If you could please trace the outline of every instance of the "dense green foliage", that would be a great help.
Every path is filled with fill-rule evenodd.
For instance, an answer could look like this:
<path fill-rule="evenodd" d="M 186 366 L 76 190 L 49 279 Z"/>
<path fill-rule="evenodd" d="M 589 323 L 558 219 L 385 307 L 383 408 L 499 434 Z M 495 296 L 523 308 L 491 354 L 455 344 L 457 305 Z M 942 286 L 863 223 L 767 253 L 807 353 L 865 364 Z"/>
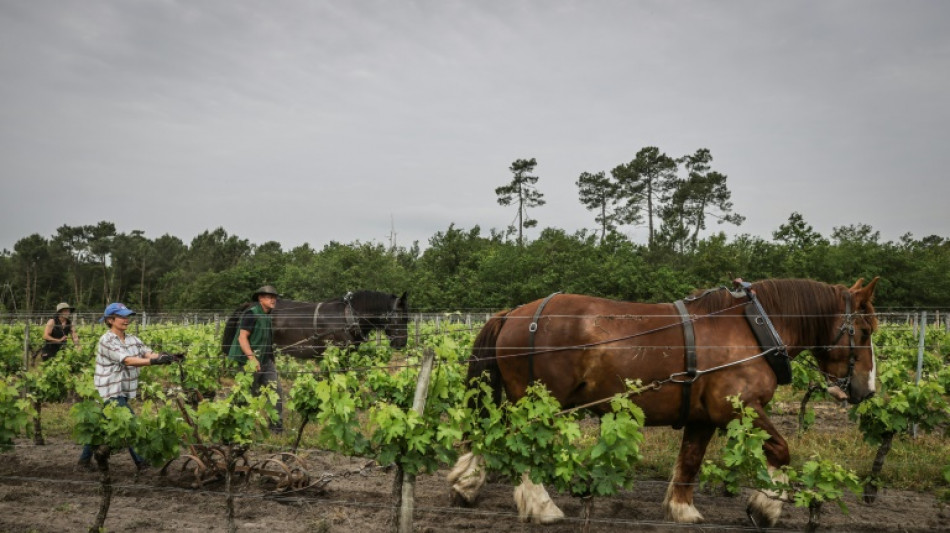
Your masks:
<path fill-rule="evenodd" d="M 329 299 L 360 288 L 398 293 L 408 290 L 413 311 L 496 309 L 520 304 L 559 291 L 638 301 L 671 301 L 696 288 L 719 286 L 735 275 L 751 280 L 772 277 L 807 277 L 831 283 L 851 284 L 860 277 L 882 276 L 875 300 L 880 307 L 946 306 L 950 298 L 950 240 L 936 235 L 914 240 L 909 234 L 895 242 L 881 242 L 879 234 L 866 225 L 836 227 L 829 239 L 817 233 L 796 213 L 772 233 L 773 241 L 745 234 L 732 238 L 717 232 L 703 238 L 683 225 L 688 214 L 667 215 L 669 232 L 657 231 L 654 245 L 637 244 L 609 225 L 572 234 L 553 227 L 541 229 L 536 239 L 518 245 L 517 239 L 493 229 L 485 235 L 479 225 L 466 230 L 451 224 L 428 239 L 427 246 L 388 246 L 378 243 L 329 243 L 317 251 L 306 244 L 286 251 L 275 241 L 256 245 L 218 228 L 195 237 L 189 245 L 169 235 L 150 240 L 139 232 L 119 233 L 111 222 L 77 228 L 63 226 L 50 239 L 36 234 L 21 239 L 12 251 L 0 252 L 0 311 L 48 313 L 63 299 L 78 307 L 80 313 L 98 314 L 109 301 L 122 301 L 139 311 L 159 312 L 208 310 L 227 311 L 248 299 L 251 292 L 263 283 L 272 283 L 287 297 L 311 301 Z"/>
<path fill-rule="evenodd" d="M 858 475 L 834 462 L 813 456 L 798 469 L 788 465 L 782 468 L 779 475 L 774 475 L 770 472 L 762 446 L 769 437 L 767 432 L 754 426 L 757 415 L 754 410 L 746 406 L 736 397 L 729 397 L 738 416 L 727 425 L 726 440 L 720 463 L 709 459 L 705 460 L 701 472 L 702 483 L 722 484 L 729 493 L 738 494 L 742 487 L 751 486 L 764 491 L 770 491 L 771 497 L 792 501 L 796 507 L 807 507 L 812 510 L 809 530 L 815 530 L 822 503 L 835 502 L 847 513 L 847 508 L 843 500 L 846 491 L 861 495 L 862 488 Z"/>
<path fill-rule="evenodd" d="M 0 451 L 5 451 L 12 447 L 14 438 L 18 436 L 28 425 L 33 410 L 28 400 L 20 398 L 19 385 L 12 377 L 0 379 Z"/>
<path fill-rule="evenodd" d="M 105 445 L 114 450 L 131 447 L 146 461 L 154 466 L 158 466 L 169 460 L 178 457 L 181 445 L 180 435 L 184 433 L 184 426 L 177 409 L 166 403 L 159 403 L 154 410 L 151 402 L 147 400 L 137 416 L 127 409 L 115 403 L 104 403 L 97 395 L 74 405 L 69 412 L 74 421 L 73 436 L 78 444 Z"/>
<path fill-rule="evenodd" d="M 632 485 L 636 476 L 635 466 L 641 459 L 640 446 L 643 441 L 644 414 L 628 396 L 618 394 L 610 400 L 612 412 L 604 414 L 595 434 L 585 433 L 579 424 L 584 414 L 578 411 L 564 412 L 558 403 L 542 385 L 528 387 L 525 397 L 513 404 L 507 401 L 495 406 L 490 399 L 491 393 L 484 384 L 481 390 L 473 390 L 468 393 L 485 395 L 485 418 L 468 411 L 457 420 L 470 440 L 471 451 L 485 459 L 488 471 L 500 473 L 516 484 L 526 472 L 535 483 L 550 484 L 558 490 L 577 496 L 598 496 L 611 495 Z"/>

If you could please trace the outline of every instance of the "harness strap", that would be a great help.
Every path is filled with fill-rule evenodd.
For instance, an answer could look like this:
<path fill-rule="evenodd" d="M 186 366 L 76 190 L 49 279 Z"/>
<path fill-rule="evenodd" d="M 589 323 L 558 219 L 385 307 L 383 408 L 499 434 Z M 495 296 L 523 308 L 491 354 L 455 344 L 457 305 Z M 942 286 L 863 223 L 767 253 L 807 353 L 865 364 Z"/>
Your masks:
<path fill-rule="evenodd" d="M 362 338 L 362 332 L 359 324 L 359 320 L 354 311 L 352 305 L 353 292 L 348 292 L 343 299 L 345 305 L 344 310 L 344 319 L 346 323 L 344 331 L 350 336 L 352 341 L 361 340 L 366 340 Z"/>
<path fill-rule="evenodd" d="M 317 331 L 318 325 L 319 311 L 322 305 L 322 302 L 318 302 L 315 307 L 313 318 L 313 337 L 317 337 L 318 335 Z"/>
<path fill-rule="evenodd" d="M 693 321 L 685 307 L 683 300 L 676 300 L 674 305 L 682 320 L 684 335 L 684 343 L 686 363 L 685 379 L 677 382 L 682 384 L 682 397 L 680 415 L 678 422 L 674 423 L 672 427 L 675 429 L 681 429 L 686 423 L 688 419 L 690 409 L 691 389 L 691 385 L 697 376 L 697 360 L 695 336 Z"/>
<path fill-rule="evenodd" d="M 764 351 L 763 356 L 775 374 L 779 385 L 788 384 L 792 382 L 792 371 L 786 346 L 751 288 L 751 284 L 737 280 L 741 287 L 749 298 L 752 305 L 745 308 L 745 316 L 755 336 L 760 347 Z"/>
<path fill-rule="evenodd" d="M 535 380 L 533 361 L 533 357 L 535 349 L 535 336 L 538 326 L 538 321 L 544 308 L 547 304 L 555 295 L 560 294 L 560 290 L 549 295 L 541 302 L 536 311 L 529 326 L 529 344 L 530 350 L 528 354 L 529 373 L 528 386 Z"/>

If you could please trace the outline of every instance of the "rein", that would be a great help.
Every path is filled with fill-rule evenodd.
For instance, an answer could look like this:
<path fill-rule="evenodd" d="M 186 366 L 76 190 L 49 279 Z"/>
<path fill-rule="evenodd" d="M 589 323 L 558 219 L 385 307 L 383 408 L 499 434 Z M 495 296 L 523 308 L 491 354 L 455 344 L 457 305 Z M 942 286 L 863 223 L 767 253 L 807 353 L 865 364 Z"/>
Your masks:
<path fill-rule="evenodd" d="M 768 355 L 774 348 L 739 360 L 702 370 L 696 368 L 697 360 L 695 348 L 695 336 L 692 325 L 695 321 L 724 313 L 728 311 L 749 305 L 753 300 L 724 308 L 700 317 L 688 314 L 682 300 L 677 300 L 674 304 L 683 321 L 633 334 L 585 344 L 550 348 L 543 350 L 535 350 L 535 334 L 538 328 L 538 322 L 544 307 L 559 292 L 555 292 L 544 299 L 538 306 L 528 327 L 529 335 L 530 351 L 509 356 L 513 357 L 528 356 L 529 368 L 529 384 L 535 380 L 533 363 L 535 354 L 551 353 L 570 350 L 583 349 L 630 339 L 651 334 L 681 325 L 684 329 L 685 346 L 687 357 L 687 371 L 671 374 L 667 379 L 655 381 L 645 387 L 631 393 L 639 394 L 651 390 L 656 390 L 668 383 L 683 384 L 683 398 L 679 423 L 673 426 L 678 429 L 685 425 L 689 411 L 689 400 L 692 382 L 706 374 L 741 364 Z M 566 410 L 561 413 L 585 408 L 609 401 L 610 397 Z M 778 339 L 777 332 L 774 337 Z M 696 298 L 701 298 L 704 294 Z"/>
<path fill-rule="evenodd" d="M 530 351 L 508 355 L 500 358 L 529 356 L 529 386 L 534 380 L 533 356 L 552 352 L 580 350 L 648 335 L 674 327 L 682 327 L 684 331 L 686 371 L 675 372 L 665 379 L 656 380 L 646 385 L 627 392 L 624 396 L 632 396 L 659 389 L 669 383 L 683 385 L 683 397 L 678 421 L 672 425 L 676 429 L 684 427 L 689 419 L 691 384 L 704 375 L 747 363 L 761 357 L 769 364 L 776 376 L 778 385 L 792 382 L 791 358 L 787 347 L 756 296 L 751 284 L 738 279 L 734 282 L 738 291 L 730 291 L 735 298 L 747 296 L 747 301 L 699 316 L 689 314 L 684 303 L 695 301 L 720 290 L 730 290 L 725 287 L 708 290 L 701 294 L 678 300 L 673 304 L 681 318 L 679 322 L 632 334 L 578 345 L 552 347 L 540 350 L 535 350 L 535 335 L 544 306 L 559 292 L 551 294 L 540 303 L 528 325 Z M 745 306 L 745 316 L 763 351 L 740 359 L 705 369 L 698 369 L 693 322 L 721 314 Z M 828 350 L 836 347 L 847 332 L 848 338 L 849 359 L 847 375 L 841 378 L 820 370 L 816 364 L 809 362 L 825 379 L 844 391 L 848 389 L 853 376 L 857 360 L 855 341 L 855 320 L 857 315 L 852 310 L 852 293 L 844 290 L 845 306 L 842 323 L 831 345 L 823 348 Z M 611 401 L 612 396 L 561 410 L 559 415 L 593 407 Z"/>
<path fill-rule="evenodd" d="M 587 348 L 603 345 L 648 335 L 668 329 L 676 327 L 683 326 L 681 321 L 652 329 L 618 337 L 582 344 L 566 346 L 557 346 L 539 350 L 527 351 L 506 356 L 498 356 L 497 358 L 517 357 L 528 356 Z M 750 302 L 743 302 L 736 305 L 727 307 L 700 317 L 695 317 L 690 320 L 694 321 L 708 317 L 712 317 L 726 312 L 735 309 L 748 305 Z M 508 320 L 507 315 L 504 319 Z"/>

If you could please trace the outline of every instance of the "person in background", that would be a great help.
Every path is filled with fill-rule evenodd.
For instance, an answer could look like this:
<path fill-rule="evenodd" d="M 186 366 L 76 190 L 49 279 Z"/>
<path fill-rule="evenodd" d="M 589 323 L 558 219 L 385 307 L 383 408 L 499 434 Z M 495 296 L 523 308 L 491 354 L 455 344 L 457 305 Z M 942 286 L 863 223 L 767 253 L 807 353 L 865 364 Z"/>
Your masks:
<path fill-rule="evenodd" d="M 110 329 L 100 337 L 97 349 L 94 383 L 98 393 L 107 403 L 114 402 L 134 413 L 127 402 L 136 397 L 140 367 L 167 364 L 181 360 L 181 355 L 164 354 L 155 353 L 138 338 L 127 331 L 134 312 L 121 303 L 111 303 L 106 308 L 99 322 L 105 322 Z M 84 445 L 78 464 L 82 468 L 94 470 L 91 461 L 93 454 L 92 445 Z M 130 453 L 139 472 L 147 467 L 147 463 L 130 447 Z"/>
<path fill-rule="evenodd" d="M 73 326 L 70 316 L 76 310 L 65 302 L 57 304 L 55 314 L 46 324 L 43 336 L 45 342 L 41 349 L 42 360 L 47 361 L 53 357 L 66 345 L 67 341 L 71 338 L 74 345 L 77 349 L 81 348 L 78 333 Z"/>
<path fill-rule="evenodd" d="M 276 289 L 270 285 L 264 285 L 252 294 L 252 299 L 255 303 L 245 310 L 240 320 L 239 328 L 232 342 L 229 352 L 229 358 L 243 367 L 249 361 L 253 362 L 255 370 L 251 393 L 258 395 L 262 386 L 273 383 L 278 396 L 276 407 L 279 421 L 270 424 L 270 430 L 278 433 L 282 431 L 282 393 L 274 353 L 272 320 L 270 314 L 276 305 L 278 296 Z"/>

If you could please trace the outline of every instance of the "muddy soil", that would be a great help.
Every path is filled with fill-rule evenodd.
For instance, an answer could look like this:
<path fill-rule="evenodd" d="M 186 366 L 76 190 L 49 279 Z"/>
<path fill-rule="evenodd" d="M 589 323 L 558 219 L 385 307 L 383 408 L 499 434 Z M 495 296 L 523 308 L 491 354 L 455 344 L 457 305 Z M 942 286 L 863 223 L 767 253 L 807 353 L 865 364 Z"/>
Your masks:
<path fill-rule="evenodd" d="M 250 482 L 236 489 L 236 523 L 238 531 L 299 532 L 340 532 L 389 531 L 394 471 L 367 464 L 367 460 L 348 458 L 321 451 L 304 451 L 301 456 L 311 479 L 333 476 L 322 489 L 312 488 L 297 493 L 275 496 L 271 486 L 252 476 Z M 0 455 L 0 532 L 46 532 L 85 531 L 93 524 L 100 504 L 98 473 L 80 470 L 75 466 L 80 447 L 66 440 L 50 439 L 46 446 L 35 446 L 27 440 L 19 441 L 15 449 Z M 169 531 L 182 532 L 225 532 L 227 525 L 223 482 L 211 482 L 198 489 L 189 487 L 190 478 L 178 477 L 176 469 L 164 477 L 157 468 L 136 476 L 128 453 L 114 455 L 110 463 L 116 488 L 105 524 L 108 531 L 137 532 Z M 559 533 L 584 530 L 584 505 L 577 497 L 551 495 L 569 518 L 562 524 L 542 526 L 520 523 L 512 497 L 513 486 L 497 481 L 488 483 L 475 508 L 452 507 L 443 471 L 419 477 L 415 494 L 414 530 L 424 532 L 494 531 Z M 667 487 L 664 479 L 644 479 L 619 496 L 595 499 L 589 531 L 702 531 L 752 529 L 745 513 L 745 496 L 731 497 L 708 491 L 697 492 L 695 504 L 708 521 L 703 526 L 678 526 L 664 522 L 661 504 Z M 876 503 L 868 506 L 852 497 L 846 501 L 851 513 L 845 514 L 835 505 L 825 506 L 820 531 L 881 532 L 950 531 L 950 509 L 930 494 L 883 489 Z M 804 531 L 808 522 L 808 511 L 786 505 L 776 531 Z M 266 456 L 264 449 L 251 451 L 252 461 Z M 782 425 L 794 427 L 793 416 Z"/>

